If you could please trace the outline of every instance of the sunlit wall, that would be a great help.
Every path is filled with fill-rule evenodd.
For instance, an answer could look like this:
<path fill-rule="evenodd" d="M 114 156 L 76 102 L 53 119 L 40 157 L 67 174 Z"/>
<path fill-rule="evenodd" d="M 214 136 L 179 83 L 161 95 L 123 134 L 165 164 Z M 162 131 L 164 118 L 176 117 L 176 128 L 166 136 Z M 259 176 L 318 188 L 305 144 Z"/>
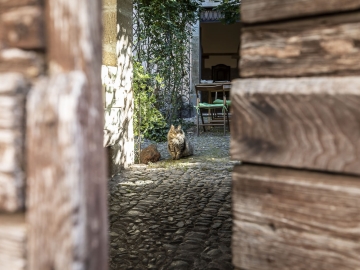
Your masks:
<path fill-rule="evenodd" d="M 103 92 L 104 94 L 103 99 L 105 110 L 104 145 L 108 149 L 111 174 L 115 174 L 123 167 L 127 167 L 134 163 L 134 147 L 133 124 L 133 104 L 132 75 L 133 71 L 131 62 L 132 48 L 132 0 L 103 0 L 103 24 L 104 28 L 103 45 L 103 63 L 102 70 Z"/>

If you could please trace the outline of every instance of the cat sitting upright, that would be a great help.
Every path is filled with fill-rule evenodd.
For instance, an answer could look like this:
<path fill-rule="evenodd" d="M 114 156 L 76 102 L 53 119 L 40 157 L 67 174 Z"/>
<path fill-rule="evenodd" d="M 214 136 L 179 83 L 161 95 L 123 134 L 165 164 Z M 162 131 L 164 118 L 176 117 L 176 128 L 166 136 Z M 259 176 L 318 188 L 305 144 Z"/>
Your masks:
<path fill-rule="evenodd" d="M 168 142 L 168 150 L 173 160 L 177 160 L 181 158 L 182 157 L 193 155 L 194 151 L 192 144 L 186 139 L 184 131 L 181 129 L 181 125 L 179 125 L 176 129 L 172 124 L 171 127 L 169 131 L 167 136 Z"/>

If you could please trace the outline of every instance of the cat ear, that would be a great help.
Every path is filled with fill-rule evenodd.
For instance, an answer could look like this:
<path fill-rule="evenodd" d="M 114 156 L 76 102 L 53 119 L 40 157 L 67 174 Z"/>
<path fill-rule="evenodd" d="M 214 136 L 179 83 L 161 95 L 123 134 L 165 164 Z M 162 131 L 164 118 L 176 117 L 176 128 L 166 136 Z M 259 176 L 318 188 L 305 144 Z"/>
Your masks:
<path fill-rule="evenodd" d="M 174 128 L 173 124 L 172 126 L 171 124 L 171 130 L 175 129 Z"/>
<path fill-rule="evenodd" d="M 178 125 L 177 129 L 180 130 L 181 130 L 181 125 Z"/>

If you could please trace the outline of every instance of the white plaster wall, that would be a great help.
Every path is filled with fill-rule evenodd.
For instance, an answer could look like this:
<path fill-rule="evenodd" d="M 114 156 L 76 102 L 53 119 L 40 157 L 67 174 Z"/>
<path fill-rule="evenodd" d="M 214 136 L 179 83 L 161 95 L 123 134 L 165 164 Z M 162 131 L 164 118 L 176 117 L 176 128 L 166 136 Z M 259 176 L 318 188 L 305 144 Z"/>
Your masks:
<path fill-rule="evenodd" d="M 104 47 L 107 51 L 115 50 L 115 65 L 110 65 L 113 59 L 107 59 L 102 67 L 102 76 L 104 95 L 105 118 L 104 137 L 104 146 L 108 148 L 111 174 L 115 174 L 123 167 L 128 167 L 134 163 L 134 146 L 133 123 L 133 92 L 132 87 L 133 69 L 131 61 L 132 57 L 132 0 L 116 0 L 116 17 L 108 22 L 110 27 L 116 26 L 116 36 L 112 33 L 106 40 L 111 40 L 115 38 L 117 42 L 108 42 Z M 115 46 L 115 48 L 109 48 L 109 46 Z"/>

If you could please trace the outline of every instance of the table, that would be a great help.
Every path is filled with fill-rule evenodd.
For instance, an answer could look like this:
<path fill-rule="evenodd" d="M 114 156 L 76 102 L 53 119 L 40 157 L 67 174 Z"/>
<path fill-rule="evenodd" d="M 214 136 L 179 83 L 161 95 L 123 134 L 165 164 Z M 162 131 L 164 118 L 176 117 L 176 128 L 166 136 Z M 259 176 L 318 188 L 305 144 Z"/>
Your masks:
<path fill-rule="evenodd" d="M 229 92 L 229 96 L 227 96 L 227 100 L 230 100 L 230 94 L 231 86 L 231 82 L 216 82 L 212 83 L 201 83 L 194 85 L 197 86 L 217 86 L 222 85 L 224 90 L 227 92 Z M 208 103 L 210 104 L 212 103 L 211 96 L 210 94 L 208 97 Z M 216 100 L 216 97 L 215 98 Z"/>

